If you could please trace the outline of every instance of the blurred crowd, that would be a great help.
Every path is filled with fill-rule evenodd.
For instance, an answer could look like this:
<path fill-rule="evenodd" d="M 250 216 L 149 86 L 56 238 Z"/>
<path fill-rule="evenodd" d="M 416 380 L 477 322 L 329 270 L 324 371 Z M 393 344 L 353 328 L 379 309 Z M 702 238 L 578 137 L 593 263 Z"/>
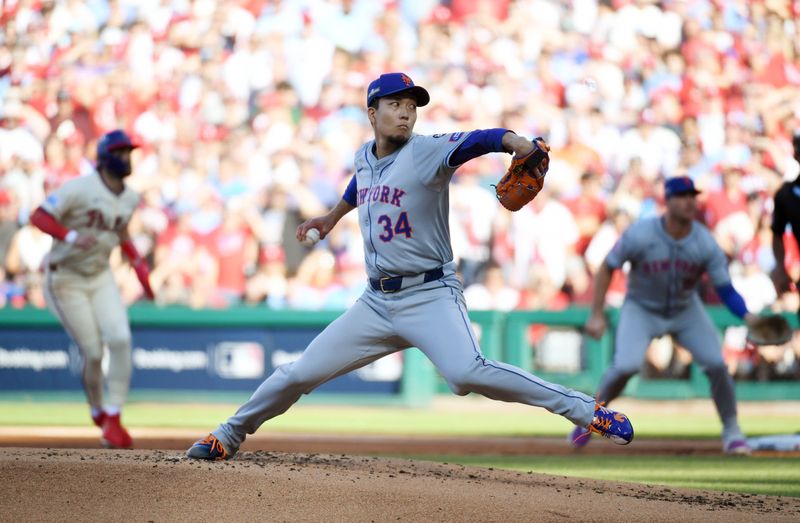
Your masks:
<path fill-rule="evenodd" d="M 733 281 L 751 309 L 796 310 L 797 295 L 776 296 L 768 275 L 776 263 L 770 250 L 771 197 L 784 179 L 794 179 L 800 167 L 792 157 L 791 134 L 800 124 L 800 2 L 779 0 L 572 0 L 78 0 L 7 0 L 0 15 L 0 226 L 0 306 L 43 306 L 41 264 L 52 240 L 26 222 L 46 194 L 70 178 L 92 172 L 97 138 L 113 128 L 125 128 L 139 143 L 129 184 L 144 196 L 130 227 L 138 248 L 149 256 L 158 303 L 220 308 L 239 303 L 303 309 L 342 308 L 351 305 L 365 286 L 363 247 L 354 212 L 325 240 L 310 250 L 293 239 L 297 224 L 334 206 L 351 176 L 354 150 L 373 136 L 365 111 L 365 86 L 383 71 L 403 71 L 431 92 L 432 103 L 419 111 L 416 133 L 426 134 L 505 126 L 527 136 L 544 136 L 554 149 L 546 188 L 532 204 L 512 215 L 497 205 L 491 185 L 503 174 L 510 158 L 496 153 L 470 162 L 457 172 L 451 190 L 451 237 L 471 309 L 562 308 L 589 303 L 593 273 L 620 234 L 633 221 L 663 210 L 662 179 L 687 174 L 701 190 L 701 216 L 730 258 Z M 142 296 L 136 277 L 117 253 L 111 261 L 128 303 Z M 800 257 L 793 239 L 786 237 L 789 274 L 800 277 Z M 611 286 L 610 305 L 620 305 L 626 281 L 621 273 Z M 703 294 L 710 303 L 717 302 L 712 290 Z"/>

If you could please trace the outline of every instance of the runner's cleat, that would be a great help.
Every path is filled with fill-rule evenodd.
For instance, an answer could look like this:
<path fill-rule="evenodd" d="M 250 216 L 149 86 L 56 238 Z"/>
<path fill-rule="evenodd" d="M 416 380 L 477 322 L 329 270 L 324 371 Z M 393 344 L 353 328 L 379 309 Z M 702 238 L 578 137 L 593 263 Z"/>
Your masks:
<path fill-rule="evenodd" d="M 591 437 L 591 432 L 587 428 L 579 426 L 575 426 L 573 430 L 569 434 L 567 439 L 572 446 L 577 449 L 585 447 L 588 444 Z"/>

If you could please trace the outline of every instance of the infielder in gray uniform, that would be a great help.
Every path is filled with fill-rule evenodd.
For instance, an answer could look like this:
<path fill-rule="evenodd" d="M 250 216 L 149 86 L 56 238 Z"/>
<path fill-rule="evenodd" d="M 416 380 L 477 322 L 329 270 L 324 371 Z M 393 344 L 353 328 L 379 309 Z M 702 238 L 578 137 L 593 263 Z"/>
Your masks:
<path fill-rule="evenodd" d="M 724 452 L 734 454 L 748 454 L 750 450 L 738 424 L 734 383 L 721 354 L 720 338 L 697 293 L 697 286 L 703 274 L 707 272 L 719 295 L 730 310 L 748 323 L 757 317 L 747 311 L 744 301 L 731 284 L 726 257 L 706 227 L 695 221 L 697 191 L 689 177 L 676 177 L 665 181 L 666 211 L 665 216 L 640 220 L 627 229 L 605 259 L 596 276 L 591 316 L 585 326 L 587 334 L 599 339 L 607 327 L 604 309 L 605 297 L 613 271 L 630 262 L 627 296 L 621 309 L 614 347 L 615 351 L 612 365 L 603 376 L 597 394 L 597 400 L 605 404 L 619 396 L 630 378 L 640 371 L 651 340 L 669 333 L 688 350 L 710 380 L 711 393 L 723 425 L 722 439 Z M 574 446 L 581 447 L 587 443 L 590 435 L 583 427 L 577 426 L 569 437 Z"/>
<path fill-rule="evenodd" d="M 233 456 L 244 440 L 266 421 L 286 411 L 303 395 L 329 380 L 370 363 L 382 357 L 413 346 L 418 348 L 431 360 L 456 395 L 476 392 L 493 399 L 542 407 L 619 444 L 627 444 L 633 439 L 633 429 L 627 417 L 598 405 L 592 397 L 542 380 L 519 368 L 483 357 L 468 317 L 460 281 L 456 278 L 449 233 L 448 204 L 449 183 L 459 164 L 489 152 L 513 152 L 521 156 L 529 153 L 535 144 L 504 129 L 496 129 L 423 136 L 412 134 L 418 108 L 429 103 L 429 94 L 401 72 L 381 75 L 369 85 L 367 100 L 368 114 L 376 138 L 363 145 L 355 155 L 355 173 L 342 199 L 327 215 L 310 219 L 297 228 L 297 240 L 304 240 L 309 229 L 316 228 L 324 239 L 344 215 L 357 208 L 364 243 L 369 286 L 356 303 L 315 338 L 297 361 L 278 367 L 233 416 L 186 452 L 189 457 L 203 459 L 225 459 Z"/>

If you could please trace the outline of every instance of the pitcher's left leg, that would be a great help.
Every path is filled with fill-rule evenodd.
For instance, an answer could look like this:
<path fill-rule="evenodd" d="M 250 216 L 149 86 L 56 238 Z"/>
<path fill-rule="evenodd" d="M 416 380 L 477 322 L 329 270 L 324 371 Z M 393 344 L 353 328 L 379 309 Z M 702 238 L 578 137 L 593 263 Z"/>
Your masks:
<path fill-rule="evenodd" d="M 530 373 L 515 366 L 485 358 L 481 352 L 470 322 L 461 292 L 456 288 L 445 287 L 421 292 L 410 298 L 415 301 L 394 317 L 394 326 L 398 333 L 425 353 L 444 377 L 452 391 L 459 395 L 475 392 L 492 399 L 509 402 L 516 402 L 541 407 L 565 417 L 574 423 L 583 426 L 589 425 L 594 417 L 596 402 L 591 396 L 541 379 Z"/>

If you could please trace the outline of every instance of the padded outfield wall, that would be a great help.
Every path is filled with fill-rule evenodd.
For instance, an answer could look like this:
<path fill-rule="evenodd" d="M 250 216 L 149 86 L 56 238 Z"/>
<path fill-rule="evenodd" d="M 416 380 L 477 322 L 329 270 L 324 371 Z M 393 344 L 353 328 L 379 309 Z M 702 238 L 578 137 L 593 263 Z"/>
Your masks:
<path fill-rule="evenodd" d="M 276 366 L 296 359 L 309 342 L 341 311 L 278 311 L 255 307 L 241 307 L 222 310 L 196 310 L 180 307 L 160 307 L 144 304 L 129 308 L 133 337 L 132 399 L 218 401 L 243 401 Z M 611 328 L 599 342 L 580 334 L 589 311 L 577 308 L 563 311 L 516 311 L 509 313 L 474 311 L 470 314 L 485 356 L 515 364 L 549 380 L 591 393 L 613 354 L 613 330 L 617 317 L 616 310 L 611 315 Z M 79 352 L 49 311 L 38 309 L 1 309 L 0 314 L 0 396 L 55 399 L 82 395 Z M 447 387 L 426 358 L 416 349 L 391 355 L 357 371 L 338 378 L 320 387 L 310 398 L 319 402 L 347 402 L 425 406 L 435 393 L 448 393 Z M 644 398 L 689 398 L 709 396 L 708 385 L 703 373 L 692 364 L 686 379 L 632 379 L 624 394 Z M 782 381 L 737 381 L 737 390 L 740 400 L 800 400 L 800 380 Z M 725 328 L 741 323 L 721 307 L 708 309 L 721 335 Z M 798 327 L 796 316 L 787 315 L 794 328 Z"/>

